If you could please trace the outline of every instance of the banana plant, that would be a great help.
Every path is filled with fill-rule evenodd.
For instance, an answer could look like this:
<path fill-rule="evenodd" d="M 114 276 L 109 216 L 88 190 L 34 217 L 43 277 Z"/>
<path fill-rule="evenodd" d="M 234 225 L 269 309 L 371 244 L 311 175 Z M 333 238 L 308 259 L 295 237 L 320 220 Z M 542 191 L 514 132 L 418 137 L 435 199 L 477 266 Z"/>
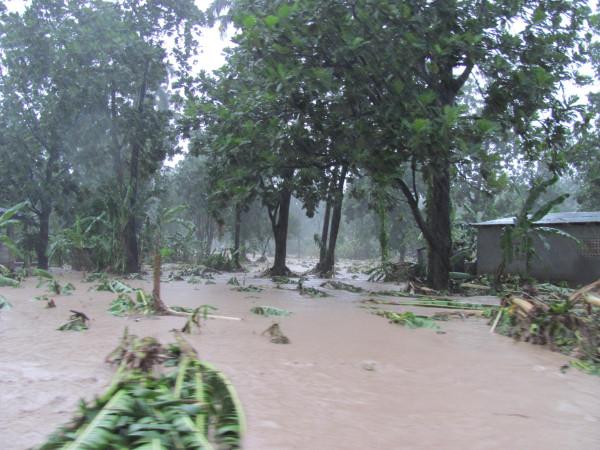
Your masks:
<path fill-rule="evenodd" d="M 161 298 L 160 285 L 160 279 L 162 262 L 162 258 L 166 256 L 170 253 L 170 249 L 163 246 L 163 242 L 165 227 L 170 224 L 177 223 L 187 228 L 194 226 L 190 222 L 182 219 L 178 216 L 188 207 L 185 205 L 180 205 L 172 208 L 165 208 L 158 210 L 153 214 L 149 214 L 149 220 L 153 226 L 154 230 L 153 268 L 153 292 L 152 292 L 155 310 L 158 313 L 165 313 L 169 311 L 168 307 L 164 303 Z"/>
<path fill-rule="evenodd" d="M 9 249 L 12 253 L 16 255 L 20 255 L 21 253 L 12 239 L 9 237 L 7 229 L 11 225 L 18 223 L 18 221 L 15 216 L 29 205 L 29 202 L 21 202 L 11 207 L 4 211 L 4 213 L 0 215 L 0 243 Z"/>
<path fill-rule="evenodd" d="M 63 229 L 59 234 L 55 235 L 49 249 L 48 255 L 49 259 L 58 259 L 62 260 L 65 255 L 70 256 L 73 266 L 81 258 L 85 257 L 89 260 L 86 265 L 95 264 L 95 270 L 108 263 L 110 251 L 106 240 L 100 229 L 102 227 L 107 228 L 106 213 L 104 212 L 97 216 L 91 216 L 82 218 L 77 216 L 74 223 L 71 227 Z M 93 267 L 84 267 L 90 269 Z"/>
<path fill-rule="evenodd" d="M 524 203 L 513 220 L 513 224 L 504 227 L 501 236 L 502 260 L 496 274 L 496 284 L 498 284 L 507 266 L 517 257 L 523 257 L 525 261 L 525 277 L 530 273 L 531 262 L 536 255 L 534 244 L 534 238 L 539 237 L 547 248 L 549 244 L 543 235 L 548 234 L 558 235 L 579 242 L 577 238 L 566 232 L 554 227 L 539 226 L 536 224 L 556 206 L 562 203 L 568 198 L 570 194 L 561 194 L 535 208 L 536 203 L 542 194 L 560 179 L 555 173 L 550 179 L 534 182 Z"/>

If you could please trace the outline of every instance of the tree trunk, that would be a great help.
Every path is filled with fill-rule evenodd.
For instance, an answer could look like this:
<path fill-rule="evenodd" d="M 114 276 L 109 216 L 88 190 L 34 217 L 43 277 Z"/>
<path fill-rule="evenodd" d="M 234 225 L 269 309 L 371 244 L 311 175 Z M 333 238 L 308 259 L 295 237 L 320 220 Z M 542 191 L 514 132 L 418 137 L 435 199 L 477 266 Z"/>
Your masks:
<path fill-rule="evenodd" d="M 379 229 L 378 238 L 380 246 L 380 253 L 381 261 L 382 265 L 386 263 L 389 259 L 389 237 L 387 232 L 386 223 L 386 211 L 382 199 L 377 199 L 377 213 Z"/>
<path fill-rule="evenodd" d="M 452 242 L 451 235 L 450 210 L 451 206 L 450 199 L 450 177 L 448 160 L 444 159 L 431 166 L 429 176 L 429 191 L 427 205 L 427 225 L 430 236 L 427 240 L 428 246 L 428 281 L 433 288 L 437 290 L 447 289 L 449 285 L 450 262 Z"/>
<path fill-rule="evenodd" d="M 137 222 L 136 213 L 138 196 L 139 170 L 139 162 L 144 141 L 143 130 L 138 129 L 133 134 L 132 140 L 130 143 L 131 148 L 130 171 L 130 177 L 129 181 L 130 191 L 128 218 L 125 230 L 125 249 L 126 253 L 125 272 L 130 273 L 139 272 L 140 268 L 138 240 L 137 235 Z M 147 87 L 147 78 L 149 67 L 149 61 L 147 61 L 142 81 L 140 87 L 137 108 L 138 121 L 142 124 L 142 118 Z"/>
<path fill-rule="evenodd" d="M 241 228 L 241 217 L 242 209 L 240 204 L 236 204 L 235 208 L 234 217 L 234 238 L 233 259 L 234 263 L 237 268 L 241 268 L 240 257 L 241 248 L 240 244 Z"/>
<path fill-rule="evenodd" d="M 41 209 L 39 216 L 39 230 L 37 243 L 36 245 L 37 261 L 38 268 L 46 270 L 49 268 L 49 263 L 47 253 L 49 238 L 49 221 L 52 208 L 50 203 L 46 200 L 42 200 Z"/>
<path fill-rule="evenodd" d="M 277 214 L 270 213 L 271 222 L 272 226 L 275 243 L 275 258 L 274 263 L 270 271 L 270 275 L 288 276 L 291 272 L 286 265 L 287 240 L 289 217 L 289 213 L 291 201 L 291 191 L 287 188 L 283 188 L 280 194 L 279 204 L 277 210 Z"/>
<path fill-rule="evenodd" d="M 161 269 L 162 263 L 161 246 L 161 236 L 160 231 L 157 231 L 157 235 L 155 239 L 154 247 L 153 270 L 153 288 L 152 295 L 155 313 L 162 314 L 169 314 L 169 309 L 162 300 L 161 295 Z"/>
<path fill-rule="evenodd" d="M 331 211 L 332 207 L 332 203 L 329 198 L 326 203 L 326 207 L 324 217 L 320 243 L 319 261 L 315 269 L 315 272 L 322 272 L 322 267 L 326 259 L 327 253 L 327 247 L 329 230 Z"/>
<path fill-rule="evenodd" d="M 341 216 L 343 199 L 343 192 L 347 171 L 347 167 L 342 167 L 340 176 L 338 180 L 336 192 L 334 194 L 334 201 L 332 213 L 331 223 L 326 256 L 320 272 L 321 276 L 328 277 L 333 276 L 335 257 L 335 249 L 339 232 L 339 228 L 341 220 Z"/>

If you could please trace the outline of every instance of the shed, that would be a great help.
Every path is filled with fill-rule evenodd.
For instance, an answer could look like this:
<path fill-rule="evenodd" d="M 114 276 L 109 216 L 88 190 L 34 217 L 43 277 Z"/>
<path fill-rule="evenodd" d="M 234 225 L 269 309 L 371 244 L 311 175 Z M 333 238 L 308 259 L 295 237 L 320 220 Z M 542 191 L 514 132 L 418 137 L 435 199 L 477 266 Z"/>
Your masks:
<path fill-rule="evenodd" d="M 530 275 L 540 281 L 560 282 L 565 281 L 571 284 L 585 284 L 590 283 L 600 278 L 600 211 L 594 212 L 575 212 L 553 213 L 549 214 L 534 224 L 559 229 L 577 238 L 579 242 L 569 238 L 552 234 L 544 234 L 544 240 L 537 236 L 534 237 L 534 247 L 536 255 L 530 262 Z M 477 246 L 477 274 L 494 274 L 502 260 L 502 250 L 500 241 L 503 228 L 514 223 L 514 217 L 509 217 L 471 224 L 478 229 Z M 506 268 L 507 273 L 523 274 L 525 270 L 525 258 L 516 258 Z"/>

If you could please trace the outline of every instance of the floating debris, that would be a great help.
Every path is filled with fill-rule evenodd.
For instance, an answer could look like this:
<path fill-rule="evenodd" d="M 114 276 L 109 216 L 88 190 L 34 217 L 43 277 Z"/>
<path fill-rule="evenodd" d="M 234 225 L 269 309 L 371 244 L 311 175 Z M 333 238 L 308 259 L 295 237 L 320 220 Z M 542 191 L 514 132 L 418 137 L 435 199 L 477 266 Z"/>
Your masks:
<path fill-rule="evenodd" d="M 278 323 L 273 323 L 271 326 L 261 333 L 262 336 L 266 334 L 270 336 L 270 342 L 277 344 L 289 344 L 290 342 L 289 338 L 283 334 Z"/>
<path fill-rule="evenodd" d="M 81 331 L 89 329 L 88 322 L 90 321 L 89 317 L 85 314 L 81 312 L 73 310 L 70 310 L 71 314 L 69 321 L 58 328 L 57 330 L 62 331 Z"/>
<path fill-rule="evenodd" d="M 364 289 L 350 284 L 334 280 L 329 280 L 319 285 L 322 287 L 334 289 L 339 290 L 343 290 L 354 293 L 359 293 L 364 292 Z"/>
<path fill-rule="evenodd" d="M 434 319 L 427 316 L 417 315 L 409 311 L 400 313 L 382 310 L 378 310 L 373 313 L 375 314 L 384 317 L 391 323 L 402 325 L 411 328 L 428 328 L 437 329 L 439 328 Z"/>
<path fill-rule="evenodd" d="M 270 306 L 256 306 L 252 308 L 251 307 L 250 311 L 255 314 L 269 317 L 270 316 L 288 316 L 292 314 L 290 311 L 283 309 Z"/>

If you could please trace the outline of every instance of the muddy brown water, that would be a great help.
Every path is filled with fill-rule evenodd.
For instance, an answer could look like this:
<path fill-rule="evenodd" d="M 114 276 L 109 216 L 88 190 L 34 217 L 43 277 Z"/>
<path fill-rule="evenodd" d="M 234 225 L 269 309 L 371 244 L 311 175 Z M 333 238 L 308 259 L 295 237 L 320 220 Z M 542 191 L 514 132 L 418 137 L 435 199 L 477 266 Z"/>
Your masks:
<path fill-rule="evenodd" d="M 600 379 L 571 369 L 564 374 L 558 369 L 569 361 L 565 356 L 489 333 L 489 326 L 481 319 L 454 320 L 441 323 L 442 334 L 430 329 L 414 330 L 392 324 L 360 307 L 359 300 L 366 296 L 331 290 L 332 298 L 306 298 L 293 291 L 276 289 L 271 282 L 246 273 L 237 278 L 267 288 L 261 293 L 234 292 L 225 284 L 230 275 L 218 275 L 214 285 L 189 284 L 184 281 L 163 284 L 163 297 L 170 305 L 195 306 L 208 303 L 219 308 L 218 314 L 242 317 L 243 321 L 207 320 L 199 333 L 187 338 L 203 358 L 215 364 L 230 377 L 239 393 L 249 421 L 243 448 L 261 450 L 316 449 L 600 449 Z M 183 326 L 182 317 L 138 318 L 116 318 L 105 312 L 114 294 L 88 290 L 93 284 L 81 283 L 81 273 L 61 273 L 60 280 L 73 282 L 77 289 L 71 296 L 55 296 L 57 307 L 49 310 L 32 298 L 45 292 L 31 278 L 20 288 L 0 288 L 0 292 L 13 304 L 13 310 L 0 312 L 0 450 L 25 449 L 42 443 L 47 435 L 71 418 L 80 397 L 91 399 L 105 390 L 115 370 L 104 363 L 105 356 L 116 346 L 125 326 L 139 336 L 153 336 L 166 343 L 173 340 L 170 330 Z M 253 315 L 248 310 L 254 305 L 269 305 L 288 309 L 294 314 L 277 320 L 292 344 L 276 345 L 260 334 L 274 319 Z M 90 329 L 84 332 L 60 332 L 55 329 L 67 320 L 70 308 L 82 311 L 92 318 Z M 135 281 L 129 283 L 150 290 L 149 282 Z"/>

